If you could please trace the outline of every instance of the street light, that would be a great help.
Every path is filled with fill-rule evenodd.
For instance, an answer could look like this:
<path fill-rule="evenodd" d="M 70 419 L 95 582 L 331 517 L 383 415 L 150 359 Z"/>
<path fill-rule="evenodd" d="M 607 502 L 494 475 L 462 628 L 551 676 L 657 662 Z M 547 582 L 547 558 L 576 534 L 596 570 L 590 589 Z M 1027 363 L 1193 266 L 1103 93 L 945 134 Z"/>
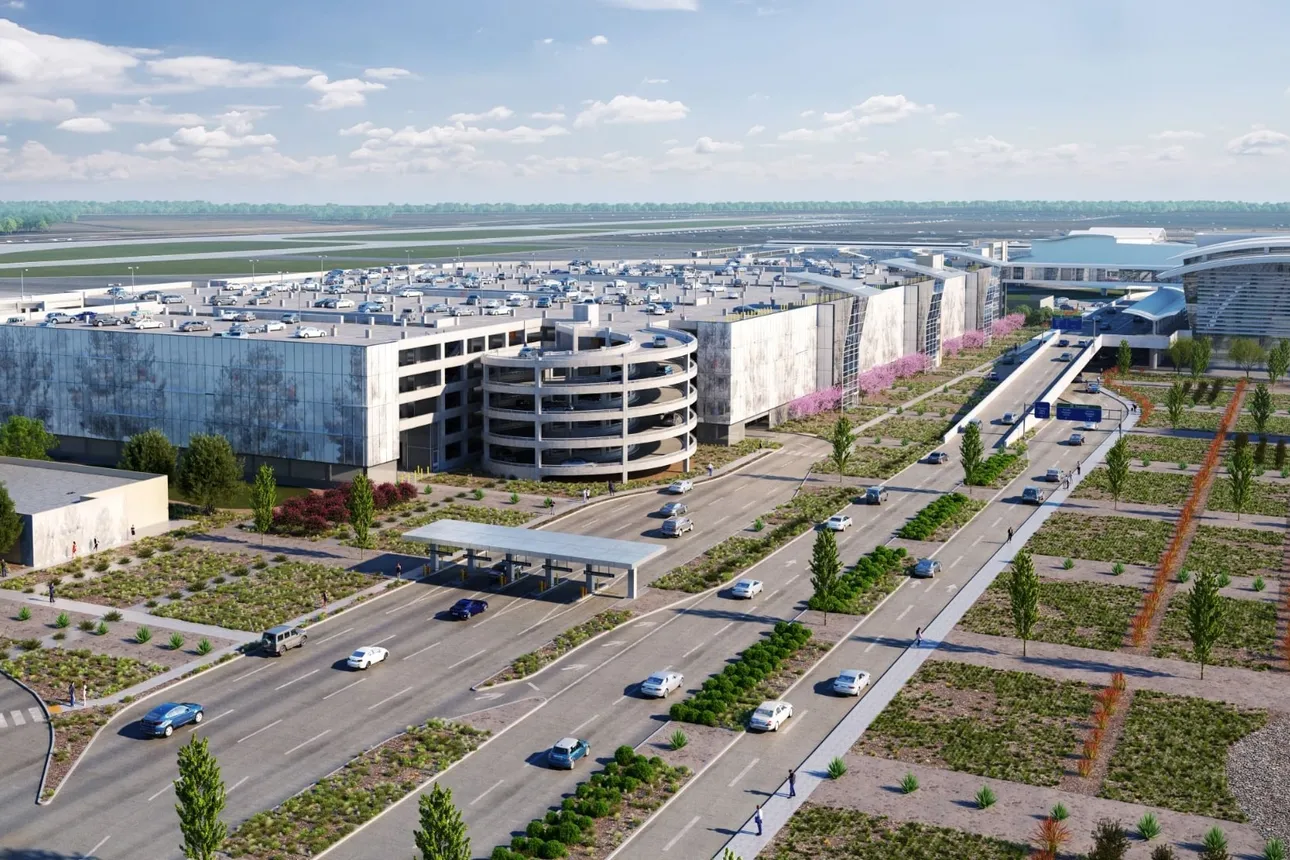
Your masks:
<path fill-rule="evenodd" d="M 407 257 L 407 267 L 406 271 L 407 275 L 407 283 L 410 285 L 412 281 L 411 267 L 410 262 L 410 258 L 411 250 L 405 250 L 405 254 Z"/>
<path fill-rule="evenodd" d="M 125 267 L 130 271 L 131 275 L 131 292 L 132 298 L 135 291 L 135 274 L 138 268 L 137 266 L 129 266 Z"/>
<path fill-rule="evenodd" d="M 254 259 L 248 260 L 251 265 L 252 273 L 252 286 L 254 286 L 256 282 L 255 265 L 258 261 Z"/>
<path fill-rule="evenodd" d="M 20 270 L 20 300 L 25 299 L 25 273 L 29 270 L 25 268 Z"/>

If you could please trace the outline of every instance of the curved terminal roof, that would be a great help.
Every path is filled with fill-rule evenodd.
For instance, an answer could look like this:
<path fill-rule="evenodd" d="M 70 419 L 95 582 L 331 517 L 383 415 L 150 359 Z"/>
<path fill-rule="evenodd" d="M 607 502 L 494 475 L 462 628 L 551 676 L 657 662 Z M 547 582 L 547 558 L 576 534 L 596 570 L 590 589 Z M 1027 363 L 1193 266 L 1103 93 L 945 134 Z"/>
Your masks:
<path fill-rule="evenodd" d="M 1124 313 L 1131 314 L 1150 321 L 1155 322 L 1170 318 L 1186 310 L 1185 296 L 1181 289 L 1165 287 L 1157 290 L 1145 298 L 1124 309 Z"/>
<path fill-rule="evenodd" d="M 1033 265 L 1081 267 L 1088 266 L 1114 268 L 1163 269 L 1177 265 L 1177 258 L 1196 249 L 1194 245 L 1168 242 L 1145 244 L 1117 241 L 1115 237 L 1103 235 L 1079 235 L 1060 238 L 1033 241 L 1029 251 L 1014 254 L 1009 262 L 1015 265 Z"/>

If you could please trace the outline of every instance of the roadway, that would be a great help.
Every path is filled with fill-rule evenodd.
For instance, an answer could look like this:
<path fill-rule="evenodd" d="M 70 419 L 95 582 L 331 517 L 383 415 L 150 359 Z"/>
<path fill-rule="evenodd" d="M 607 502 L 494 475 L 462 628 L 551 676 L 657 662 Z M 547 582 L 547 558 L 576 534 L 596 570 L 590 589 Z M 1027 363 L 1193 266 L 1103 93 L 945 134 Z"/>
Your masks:
<path fill-rule="evenodd" d="M 5 765 L 0 771 L 0 810 L 24 810 L 29 814 L 34 807 L 48 748 L 48 731 L 43 710 L 34 696 L 9 678 L 0 676 L 0 759 Z"/>

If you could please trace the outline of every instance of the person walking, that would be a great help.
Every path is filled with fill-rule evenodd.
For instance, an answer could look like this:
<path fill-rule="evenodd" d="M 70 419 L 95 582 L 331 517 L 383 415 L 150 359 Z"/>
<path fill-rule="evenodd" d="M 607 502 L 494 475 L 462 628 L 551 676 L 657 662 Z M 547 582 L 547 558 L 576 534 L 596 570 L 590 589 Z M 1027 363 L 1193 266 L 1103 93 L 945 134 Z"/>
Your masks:
<path fill-rule="evenodd" d="M 50 605 L 55 603 L 55 585 L 53 581 L 50 581 L 48 585 L 48 596 Z"/>
<path fill-rule="evenodd" d="M 1077 462 L 1076 469 L 1076 475 L 1080 475 L 1081 473 L 1081 464 Z"/>
<path fill-rule="evenodd" d="M 1007 530 L 1007 542 L 1010 543 L 1014 535 L 1013 529 L 1010 525 Z"/>
<path fill-rule="evenodd" d="M 757 836 L 763 836 L 763 817 L 760 803 L 758 804 L 754 814 L 753 819 L 757 827 Z"/>
<path fill-rule="evenodd" d="M 78 548 L 77 542 L 73 540 L 71 552 L 73 557 L 77 554 Z"/>
<path fill-rule="evenodd" d="M 322 608 L 325 610 L 329 603 L 329 597 L 328 592 L 324 590 L 321 594 L 322 604 Z"/>
<path fill-rule="evenodd" d="M 130 528 L 130 535 L 132 539 L 134 538 L 136 534 L 135 530 L 135 526 L 132 524 Z"/>
<path fill-rule="evenodd" d="M 915 645 L 917 647 L 921 647 L 922 638 L 921 635 L 921 627 L 916 628 Z"/>
<path fill-rule="evenodd" d="M 795 787 L 795 769 L 790 768 L 788 772 L 788 784 L 789 792 L 788 797 L 792 798 L 796 796 Z"/>
<path fill-rule="evenodd" d="M 714 467 L 712 463 L 708 463 L 706 468 L 708 477 L 712 479 L 714 472 Z"/>
<path fill-rule="evenodd" d="M 4 577 L 8 575 L 8 568 L 7 561 L 3 559 L 0 559 L 0 577 Z"/>
<path fill-rule="evenodd" d="M 402 571 L 402 567 L 401 562 L 396 562 L 396 569 L 395 567 L 396 575 L 396 579 L 401 580 Z"/>
<path fill-rule="evenodd" d="M 97 552 L 99 548 L 99 543 L 96 536 L 93 540 L 93 552 Z"/>

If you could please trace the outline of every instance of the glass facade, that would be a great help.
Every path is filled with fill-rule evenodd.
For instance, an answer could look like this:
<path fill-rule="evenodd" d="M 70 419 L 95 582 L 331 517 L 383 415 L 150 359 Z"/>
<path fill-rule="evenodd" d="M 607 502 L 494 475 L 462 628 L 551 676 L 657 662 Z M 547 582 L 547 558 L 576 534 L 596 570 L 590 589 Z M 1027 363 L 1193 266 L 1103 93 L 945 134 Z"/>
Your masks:
<path fill-rule="evenodd" d="M 1236 264 L 1211 268 L 1184 274 L 1183 283 L 1192 330 L 1201 334 L 1219 337 L 1233 336 L 1279 338 L 1290 337 L 1290 263 L 1251 263 L 1244 265 Z"/>

